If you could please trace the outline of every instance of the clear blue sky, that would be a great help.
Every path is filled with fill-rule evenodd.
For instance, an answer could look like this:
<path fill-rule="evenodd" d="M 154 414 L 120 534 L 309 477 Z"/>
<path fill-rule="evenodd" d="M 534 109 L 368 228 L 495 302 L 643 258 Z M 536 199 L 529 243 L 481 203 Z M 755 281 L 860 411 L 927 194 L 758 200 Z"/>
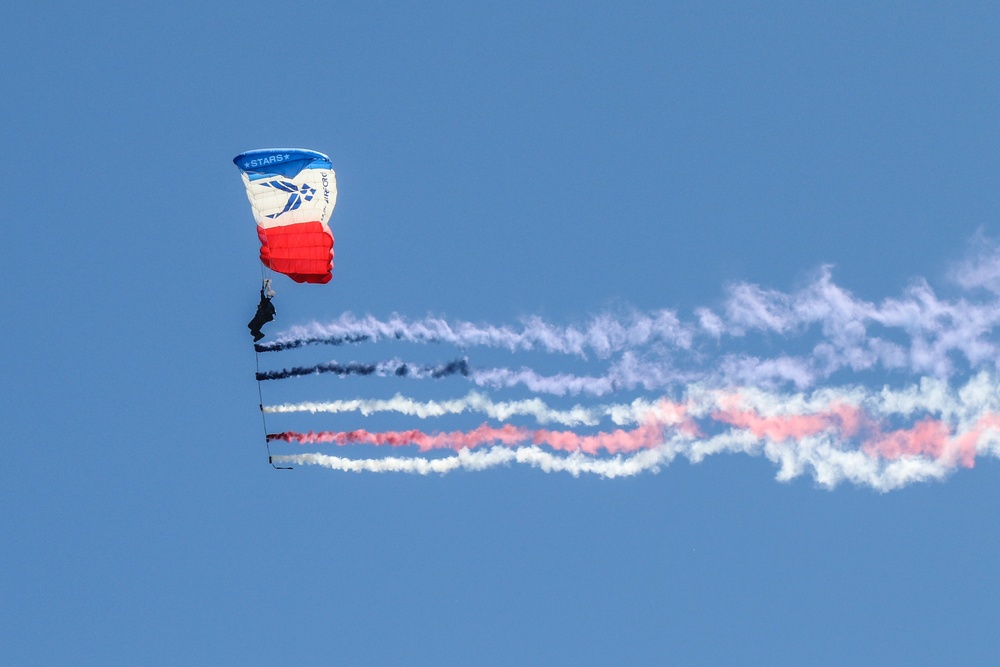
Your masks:
<path fill-rule="evenodd" d="M 339 177 L 334 281 L 324 288 L 278 283 L 278 325 L 355 314 L 437 316 L 502 324 L 530 314 L 569 324 L 610 308 L 674 309 L 683 317 L 719 304 L 734 281 L 792 291 L 829 263 L 838 283 L 865 300 L 893 298 L 918 275 L 939 286 L 979 233 L 996 238 L 1000 216 L 1000 8 L 984 3 L 603 3 L 134 3 L 32 2 L 8 6 L 0 33 L 5 220 L 2 393 L 5 463 L 0 474 L 0 664 L 32 664 L 986 664 L 998 654 L 998 527 L 1000 467 L 989 457 L 947 479 L 884 494 L 846 484 L 826 491 L 807 475 L 782 483 L 767 459 L 727 454 L 622 481 L 549 475 L 523 467 L 425 477 L 340 474 L 311 466 L 276 473 L 265 462 L 248 321 L 260 287 L 256 235 L 233 155 L 267 146 L 304 146 L 329 154 Z M 310 384 L 325 398 L 354 397 L 354 385 L 329 379 Z M 373 417 L 359 425 L 376 430 L 400 425 Z"/>

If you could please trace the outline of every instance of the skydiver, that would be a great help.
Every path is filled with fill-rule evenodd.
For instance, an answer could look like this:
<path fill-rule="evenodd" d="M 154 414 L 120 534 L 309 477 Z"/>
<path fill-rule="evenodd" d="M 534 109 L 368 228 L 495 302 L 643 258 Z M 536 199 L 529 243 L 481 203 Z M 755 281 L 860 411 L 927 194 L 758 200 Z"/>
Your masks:
<path fill-rule="evenodd" d="M 260 331 L 264 324 L 273 320 L 276 312 L 271 300 L 275 293 L 270 288 L 270 280 L 265 280 L 260 291 L 260 302 L 253 318 L 247 325 L 254 339 L 254 342 L 261 340 L 265 335 Z"/>

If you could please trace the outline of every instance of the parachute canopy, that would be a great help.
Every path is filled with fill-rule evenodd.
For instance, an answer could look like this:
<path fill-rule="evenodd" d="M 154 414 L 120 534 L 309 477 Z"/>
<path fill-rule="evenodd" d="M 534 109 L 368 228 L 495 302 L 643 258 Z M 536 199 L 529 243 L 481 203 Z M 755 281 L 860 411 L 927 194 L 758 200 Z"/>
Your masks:
<path fill-rule="evenodd" d="M 328 225 L 337 197 L 335 175 L 329 158 L 322 153 L 303 149 L 260 149 L 242 153 L 233 160 L 241 172 L 256 223 L 261 244 L 260 257 L 264 265 L 299 282 L 327 283 L 332 277 L 334 239 Z"/>

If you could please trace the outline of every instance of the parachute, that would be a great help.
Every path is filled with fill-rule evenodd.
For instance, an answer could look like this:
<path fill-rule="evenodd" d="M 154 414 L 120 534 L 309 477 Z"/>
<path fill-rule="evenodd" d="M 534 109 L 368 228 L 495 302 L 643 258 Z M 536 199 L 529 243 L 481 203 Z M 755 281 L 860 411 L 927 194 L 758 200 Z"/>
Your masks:
<path fill-rule="evenodd" d="M 334 239 L 328 225 L 337 197 L 335 174 L 328 156 L 315 151 L 303 149 L 258 149 L 239 154 L 233 161 L 241 172 L 256 223 L 261 244 L 260 259 L 265 266 L 300 283 L 328 283 L 332 277 Z"/>

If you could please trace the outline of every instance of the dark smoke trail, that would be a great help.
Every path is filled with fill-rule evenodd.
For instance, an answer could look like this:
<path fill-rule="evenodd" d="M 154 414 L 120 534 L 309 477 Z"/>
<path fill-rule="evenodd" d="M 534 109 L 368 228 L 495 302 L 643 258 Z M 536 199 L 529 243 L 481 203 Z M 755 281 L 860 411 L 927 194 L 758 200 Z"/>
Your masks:
<path fill-rule="evenodd" d="M 377 364 L 365 364 L 354 362 L 343 364 L 332 362 L 306 367 L 295 367 L 278 371 L 257 372 L 256 377 L 258 381 L 283 379 L 299 376 L 332 373 L 342 377 L 351 375 L 366 376 L 372 375 L 422 378 L 429 377 L 436 379 L 458 374 L 467 377 L 470 373 L 467 359 L 452 361 L 441 365 L 429 366 L 410 364 L 396 360 L 381 362 Z"/>
<path fill-rule="evenodd" d="M 255 351 L 260 352 L 280 351 L 299 348 L 307 345 L 318 344 L 323 344 L 337 346 L 345 344 L 355 344 L 365 342 L 372 340 L 371 335 L 361 334 L 347 334 L 347 335 L 318 338 L 305 338 L 282 342 L 278 341 L 266 343 L 258 343 L 254 345 Z"/>
<path fill-rule="evenodd" d="M 333 362 L 307 367 L 295 367 L 278 371 L 268 371 L 255 373 L 257 381 L 281 379 L 298 376 L 329 373 L 333 373 L 341 376 L 354 375 L 367 376 L 376 372 L 377 368 L 375 364 L 363 364 L 357 363 L 341 364 Z"/>

